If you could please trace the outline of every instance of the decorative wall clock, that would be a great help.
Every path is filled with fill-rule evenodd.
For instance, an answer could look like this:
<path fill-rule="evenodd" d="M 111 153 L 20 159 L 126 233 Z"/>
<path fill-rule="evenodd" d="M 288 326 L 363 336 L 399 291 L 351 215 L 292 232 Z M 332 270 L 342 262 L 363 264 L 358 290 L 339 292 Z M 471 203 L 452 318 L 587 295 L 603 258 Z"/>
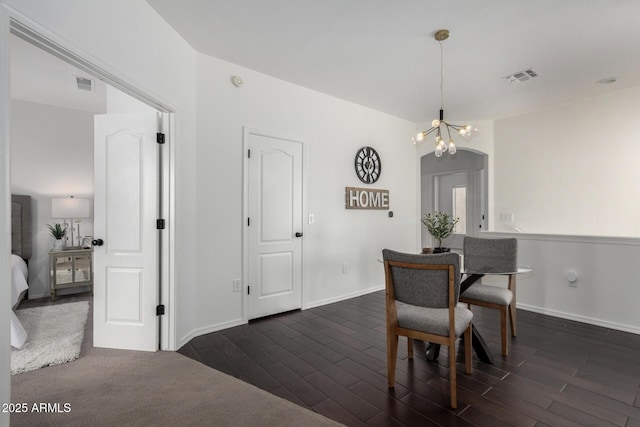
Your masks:
<path fill-rule="evenodd" d="M 379 179 L 381 172 L 381 159 L 375 149 L 365 146 L 358 150 L 355 159 L 355 170 L 358 177 L 363 183 L 369 184 L 373 184 Z"/>

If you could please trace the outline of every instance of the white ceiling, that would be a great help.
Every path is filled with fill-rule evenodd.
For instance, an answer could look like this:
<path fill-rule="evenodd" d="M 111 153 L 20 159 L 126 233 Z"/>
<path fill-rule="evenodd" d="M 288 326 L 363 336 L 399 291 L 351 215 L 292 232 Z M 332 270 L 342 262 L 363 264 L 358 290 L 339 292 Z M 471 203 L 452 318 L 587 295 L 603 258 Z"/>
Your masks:
<path fill-rule="evenodd" d="M 11 99 L 97 113 L 104 113 L 106 105 L 106 86 L 103 82 L 74 67 L 50 54 L 13 35 L 10 37 Z M 94 91 L 79 90 L 76 83 L 76 76 L 91 78 L 94 82 Z"/>
<path fill-rule="evenodd" d="M 198 51 L 300 85 L 416 122 L 432 121 L 440 106 L 439 79 L 440 48 L 433 36 L 436 30 L 449 29 L 452 36 L 444 43 L 444 96 L 445 116 L 452 120 L 496 119 L 640 85 L 640 0 L 634 0 L 247 0 L 146 0 L 150 5 Z M 532 66 L 539 74 L 539 78 L 514 85 L 507 83 L 503 77 Z M 619 78 L 613 85 L 596 85 L 595 81 L 612 76 Z"/>

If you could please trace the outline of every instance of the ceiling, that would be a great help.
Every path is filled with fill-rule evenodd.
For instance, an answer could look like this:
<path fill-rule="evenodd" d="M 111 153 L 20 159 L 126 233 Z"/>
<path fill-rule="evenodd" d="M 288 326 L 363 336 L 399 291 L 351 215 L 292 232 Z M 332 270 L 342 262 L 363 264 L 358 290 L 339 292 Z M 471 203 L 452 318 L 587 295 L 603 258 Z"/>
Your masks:
<path fill-rule="evenodd" d="M 11 93 L 11 99 L 97 113 L 104 113 L 106 106 L 106 86 L 103 82 L 74 67 L 37 47 L 11 34 L 10 41 Z M 76 76 L 93 79 L 93 91 L 79 90 L 76 81 Z"/>
<path fill-rule="evenodd" d="M 444 43 L 444 96 L 445 118 L 452 120 L 497 119 L 640 85 L 640 0 L 401 0 L 180 0 L 146 0 L 162 17 L 198 51 L 302 86 L 416 122 L 432 121 L 440 107 L 440 46 L 433 38 L 436 30 L 449 29 L 452 35 Z M 540 76 L 525 82 L 510 84 L 503 77 L 532 67 Z M 605 85 L 594 82 L 616 76 L 616 83 Z"/>
<path fill-rule="evenodd" d="M 433 37 L 437 30 L 445 28 L 451 32 L 450 38 L 442 43 L 444 54 L 444 95 L 445 117 L 453 121 L 497 119 L 640 85 L 640 0 L 437 0 L 180 0 L 146 0 L 150 5 L 198 51 L 321 92 L 416 122 L 429 122 L 436 117 L 440 104 L 440 47 Z M 104 84 L 97 79 L 94 92 L 77 91 L 75 79 L 82 72 L 12 35 L 11 40 L 11 98 L 87 111 L 104 112 Z M 510 84 L 503 77 L 532 67 L 540 76 L 525 82 Z M 601 86 L 595 81 L 615 76 L 616 83 Z"/>

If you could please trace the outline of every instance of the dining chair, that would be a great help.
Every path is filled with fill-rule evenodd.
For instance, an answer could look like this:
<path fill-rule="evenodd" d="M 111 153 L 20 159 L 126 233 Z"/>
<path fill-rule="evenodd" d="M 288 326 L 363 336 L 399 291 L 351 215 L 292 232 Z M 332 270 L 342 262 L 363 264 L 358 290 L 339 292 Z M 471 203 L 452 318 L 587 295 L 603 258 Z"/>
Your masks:
<path fill-rule="evenodd" d="M 449 346 L 449 375 L 451 407 L 457 408 L 455 343 L 457 338 L 464 335 L 464 346 L 466 373 L 472 374 L 471 355 L 471 330 L 472 312 L 463 305 L 458 305 L 460 285 L 460 272 L 459 255 L 455 253 L 428 255 L 407 254 L 384 248 L 383 255 L 385 275 L 388 372 L 388 387 L 394 387 L 399 335 L 407 338 L 408 358 L 413 359 L 413 339 Z"/>
<path fill-rule="evenodd" d="M 486 273 L 515 272 L 517 268 L 517 238 L 504 238 L 496 239 L 480 238 L 465 236 L 463 245 L 464 265 L 464 271 L 469 273 L 478 272 Z M 479 283 L 475 283 L 462 293 L 460 301 L 469 305 L 476 305 L 499 310 L 501 326 L 501 351 L 503 356 L 508 356 L 507 321 L 508 316 L 511 329 L 511 335 L 516 337 L 515 274 L 508 274 L 508 283 L 507 288 Z"/>

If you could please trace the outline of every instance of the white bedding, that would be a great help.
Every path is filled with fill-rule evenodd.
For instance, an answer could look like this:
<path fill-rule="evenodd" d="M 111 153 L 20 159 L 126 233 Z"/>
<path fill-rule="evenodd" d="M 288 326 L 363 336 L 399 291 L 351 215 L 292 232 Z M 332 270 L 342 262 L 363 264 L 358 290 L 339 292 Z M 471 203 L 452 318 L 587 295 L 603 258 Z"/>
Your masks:
<path fill-rule="evenodd" d="M 27 281 L 28 277 L 28 269 L 24 260 L 16 255 L 12 254 L 12 292 L 11 307 L 15 308 L 23 291 L 28 290 L 28 285 Z M 11 319 L 11 345 L 16 348 L 21 348 L 26 340 L 27 335 L 22 325 L 12 310 L 10 315 Z"/>

